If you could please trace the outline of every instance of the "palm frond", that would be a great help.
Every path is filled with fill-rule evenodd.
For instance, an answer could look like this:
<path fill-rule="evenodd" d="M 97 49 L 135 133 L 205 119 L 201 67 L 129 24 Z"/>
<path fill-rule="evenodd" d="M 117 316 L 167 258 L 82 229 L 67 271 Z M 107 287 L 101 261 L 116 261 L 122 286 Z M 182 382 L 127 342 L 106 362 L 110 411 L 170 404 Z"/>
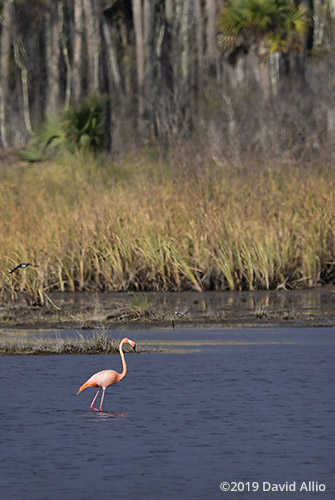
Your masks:
<path fill-rule="evenodd" d="M 269 52 L 275 52 L 277 51 L 286 52 L 300 45 L 299 37 L 306 34 L 310 26 L 310 22 L 307 9 L 301 4 L 295 6 L 291 0 L 228 0 L 228 1 L 219 18 L 218 26 L 220 31 L 219 42 L 224 50 L 236 45 L 238 38 L 242 33 L 247 43 L 252 38 L 252 43 L 258 39 L 258 43 L 263 43 L 264 39 L 268 39 Z M 289 43 L 292 39 L 295 43 Z"/>

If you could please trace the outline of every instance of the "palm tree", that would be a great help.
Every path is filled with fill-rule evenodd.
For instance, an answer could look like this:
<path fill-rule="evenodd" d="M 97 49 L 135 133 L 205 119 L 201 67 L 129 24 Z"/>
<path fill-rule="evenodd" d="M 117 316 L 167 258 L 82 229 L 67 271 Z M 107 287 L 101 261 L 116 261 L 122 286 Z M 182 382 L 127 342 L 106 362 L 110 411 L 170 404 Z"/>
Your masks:
<path fill-rule="evenodd" d="M 292 0 L 229 0 L 219 16 L 218 25 L 220 34 L 218 40 L 220 46 L 234 60 L 240 52 L 246 53 L 252 51 L 256 53 L 258 57 L 261 82 L 265 95 L 269 94 L 269 55 L 277 53 L 302 52 L 304 41 L 310 25 L 307 9 L 301 4 L 295 5 Z"/>
<path fill-rule="evenodd" d="M 228 0 L 226 6 L 221 13 L 219 17 L 219 30 L 221 34 L 219 38 L 219 42 L 224 49 L 233 49 L 243 44 L 249 46 L 253 44 L 267 46 L 269 53 L 279 52 L 287 52 L 293 50 L 298 50 L 302 47 L 303 41 L 303 37 L 308 31 L 310 22 L 308 16 L 307 9 L 301 4 L 295 6 L 291 0 Z"/>

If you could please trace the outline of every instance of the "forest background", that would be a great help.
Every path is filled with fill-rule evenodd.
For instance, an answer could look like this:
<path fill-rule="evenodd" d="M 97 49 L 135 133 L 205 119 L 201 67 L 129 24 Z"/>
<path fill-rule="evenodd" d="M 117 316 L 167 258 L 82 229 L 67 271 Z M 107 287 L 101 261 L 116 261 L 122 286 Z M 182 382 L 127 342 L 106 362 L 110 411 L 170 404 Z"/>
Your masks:
<path fill-rule="evenodd" d="M 334 188 L 335 112 L 335 6 L 334 1 L 310 0 L 300 4 L 286 0 L 61 0 L 2 0 L 1 7 L 0 58 L 0 143 L 2 149 L 0 171 L 0 282 L 3 297 L 12 296 L 17 290 L 36 290 L 41 301 L 47 291 L 161 290 L 266 289 L 303 287 L 333 282 L 335 275 L 335 192 Z M 38 265 L 8 276 L 8 270 L 21 261 Z"/>

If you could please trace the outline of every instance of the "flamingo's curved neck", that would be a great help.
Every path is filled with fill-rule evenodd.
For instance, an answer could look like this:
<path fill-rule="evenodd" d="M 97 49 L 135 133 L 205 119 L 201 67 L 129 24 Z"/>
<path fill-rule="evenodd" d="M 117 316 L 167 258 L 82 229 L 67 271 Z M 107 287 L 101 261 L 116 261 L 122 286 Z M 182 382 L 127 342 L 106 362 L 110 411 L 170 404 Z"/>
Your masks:
<path fill-rule="evenodd" d="M 120 354 L 122 362 L 123 370 L 121 374 L 120 375 L 120 380 L 121 380 L 126 376 L 127 372 L 127 367 L 123 350 L 123 342 L 121 342 L 120 347 Z"/>

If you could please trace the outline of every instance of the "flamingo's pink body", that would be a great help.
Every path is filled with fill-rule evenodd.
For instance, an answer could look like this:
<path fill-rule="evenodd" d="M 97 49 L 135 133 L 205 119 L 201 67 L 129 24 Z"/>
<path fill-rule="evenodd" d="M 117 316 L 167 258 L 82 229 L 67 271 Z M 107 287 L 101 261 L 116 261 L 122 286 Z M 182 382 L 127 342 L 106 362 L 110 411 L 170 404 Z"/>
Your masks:
<path fill-rule="evenodd" d="M 136 348 L 136 344 L 131 340 L 127 338 L 125 338 L 120 342 L 120 346 L 119 346 L 123 369 L 123 370 L 120 374 L 114 370 L 105 370 L 98 372 L 88 379 L 80 388 L 77 393 L 77 395 L 83 390 L 89 387 L 99 387 L 99 388 L 90 406 L 93 410 L 98 411 L 102 411 L 102 407 L 106 388 L 117 383 L 125 377 L 127 373 L 127 366 L 125 360 L 124 354 L 122 348 L 124 343 L 128 343 L 134 349 Z M 99 409 L 94 407 L 94 404 L 101 390 L 102 388 L 103 390 L 101 401 Z"/>

